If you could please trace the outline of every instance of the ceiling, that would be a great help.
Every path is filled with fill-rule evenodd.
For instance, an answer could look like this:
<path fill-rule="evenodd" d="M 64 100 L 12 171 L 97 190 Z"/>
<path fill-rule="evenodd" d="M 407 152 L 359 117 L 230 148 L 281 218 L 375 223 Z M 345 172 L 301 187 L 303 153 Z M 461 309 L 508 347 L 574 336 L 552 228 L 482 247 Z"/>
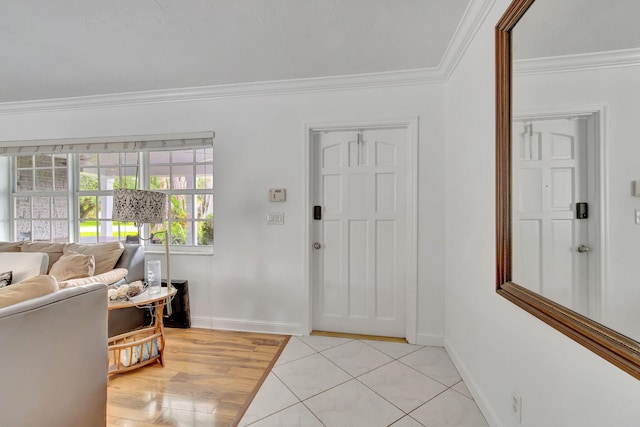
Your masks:
<path fill-rule="evenodd" d="M 3 57 L 0 69 L 0 102 L 11 102 L 254 82 L 434 68 L 438 67 L 470 0 L 126 0 L 1 0 L 0 5 L 0 51 Z"/>

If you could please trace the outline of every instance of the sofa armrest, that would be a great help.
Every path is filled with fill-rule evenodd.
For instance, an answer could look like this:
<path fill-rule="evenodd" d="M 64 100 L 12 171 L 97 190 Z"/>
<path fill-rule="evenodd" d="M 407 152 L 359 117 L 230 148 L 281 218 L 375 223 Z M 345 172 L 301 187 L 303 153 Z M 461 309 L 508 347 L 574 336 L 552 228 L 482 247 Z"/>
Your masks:
<path fill-rule="evenodd" d="M 139 280 L 144 280 L 145 276 L 144 270 L 145 266 L 145 251 L 143 245 L 133 244 L 124 244 L 124 251 L 117 262 L 114 268 L 127 268 L 128 273 L 125 279 L 128 283 Z"/>
<path fill-rule="evenodd" d="M 45 426 L 55 427 L 78 426 L 102 426 L 106 425 L 107 357 L 107 290 L 105 284 L 93 284 L 83 287 L 66 289 L 0 309 L 0 376 L 4 392 L 0 402 L 1 425 L 9 426 Z"/>

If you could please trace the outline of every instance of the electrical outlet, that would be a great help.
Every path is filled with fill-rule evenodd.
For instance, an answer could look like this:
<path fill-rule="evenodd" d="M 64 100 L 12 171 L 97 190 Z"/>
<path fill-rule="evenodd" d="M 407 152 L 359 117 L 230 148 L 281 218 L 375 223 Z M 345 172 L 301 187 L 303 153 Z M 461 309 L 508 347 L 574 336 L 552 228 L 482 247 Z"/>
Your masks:
<path fill-rule="evenodd" d="M 519 424 L 522 422 L 522 397 L 517 392 L 513 391 L 511 394 L 511 410 L 514 417 Z"/>

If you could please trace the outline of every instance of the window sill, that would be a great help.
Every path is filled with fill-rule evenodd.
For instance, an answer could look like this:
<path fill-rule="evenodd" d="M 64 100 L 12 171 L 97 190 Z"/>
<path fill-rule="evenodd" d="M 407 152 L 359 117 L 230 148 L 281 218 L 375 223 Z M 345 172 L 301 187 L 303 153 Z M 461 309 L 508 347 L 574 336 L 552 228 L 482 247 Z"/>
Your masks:
<path fill-rule="evenodd" d="M 170 255 L 179 255 L 202 256 L 211 256 L 215 254 L 213 248 L 178 248 L 172 247 L 174 248 L 170 248 Z M 164 255 L 165 251 L 164 246 L 145 246 L 145 253 L 157 255 Z"/>

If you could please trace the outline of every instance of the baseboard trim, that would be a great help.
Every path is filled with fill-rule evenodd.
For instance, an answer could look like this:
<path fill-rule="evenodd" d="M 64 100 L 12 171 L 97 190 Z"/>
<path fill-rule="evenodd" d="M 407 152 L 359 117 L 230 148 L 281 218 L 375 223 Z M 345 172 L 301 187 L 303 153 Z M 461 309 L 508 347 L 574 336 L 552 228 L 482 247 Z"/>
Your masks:
<path fill-rule="evenodd" d="M 237 331 L 247 332 L 266 333 L 290 335 L 306 335 L 303 325 L 249 320 L 221 318 L 203 317 L 191 317 L 192 327 L 196 328 L 213 329 Z"/>
<path fill-rule="evenodd" d="M 435 335 L 423 334 L 418 333 L 416 336 L 416 343 L 414 344 L 420 345 L 431 346 L 444 347 L 445 343 L 444 337 L 439 335 Z"/>
<path fill-rule="evenodd" d="M 444 346 L 446 351 L 462 378 L 486 420 L 489 425 L 493 427 L 503 427 L 495 413 L 485 396 L 479 388 L 456 351 L 451 346 L 449 342 L 446 339 Z"/>

